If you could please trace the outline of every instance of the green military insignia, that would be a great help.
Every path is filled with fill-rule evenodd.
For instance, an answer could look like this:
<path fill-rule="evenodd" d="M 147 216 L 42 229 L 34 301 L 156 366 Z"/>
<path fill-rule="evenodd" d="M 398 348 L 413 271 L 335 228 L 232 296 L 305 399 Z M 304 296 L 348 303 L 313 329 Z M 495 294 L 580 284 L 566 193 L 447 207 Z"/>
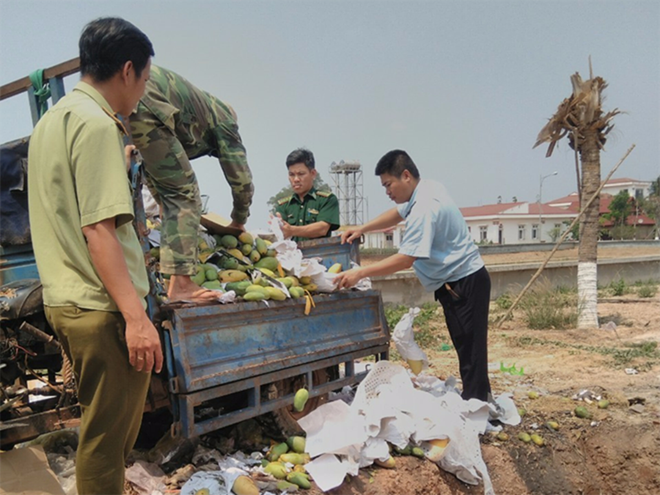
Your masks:
<path fill-rule="evenodd" d="M 328 197 L 332 194 L 332 192 L 326 191 L 321 191 L 317 190 L 316 193 L 319 196 L 327 198 Z"/>
<path fill-rule="evenodd" d="M 288 196 L 283 198 L 278 201 L 278 204 L 281 205 L 288 203 L 291 200 L 292 196 Z"/>
<path fill-rule="evenodd" d="M 309 214 L 313 215 L 317 215 L 319 214 L 319 210 L 314 209 L 310 208 L 309 207 L 308 212 Z"/>

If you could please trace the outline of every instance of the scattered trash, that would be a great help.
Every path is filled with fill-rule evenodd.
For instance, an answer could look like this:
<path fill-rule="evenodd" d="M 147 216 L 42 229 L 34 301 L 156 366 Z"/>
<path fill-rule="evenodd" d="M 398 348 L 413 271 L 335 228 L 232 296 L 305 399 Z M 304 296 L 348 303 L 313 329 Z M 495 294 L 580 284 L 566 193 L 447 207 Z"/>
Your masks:
<path fill-rule="evenodd" d="M 527 393 L 529 399 L 534 400 L 538 399 L 539 397 L 539 393 L 535 391 L 529 391 L 528 394 Z"/>
<path fill-rule="evenodd" d="M 632 411 L 640 414 L 644 412 L 645 408 L 646 407 L 642 404 L 639 403 L 632 405 L 629 409 Z"/>
<path fill-rule="evenodd" d="M 637 369 L 633 368 L 625 368 L 625 370 L 624 370 L 627 375 L 635 375 L 639 373 Z"/>
<path fill-rule="evenodd" d="M 597 421 L 596 421 L 592 421 L 590 424 L 591 427 L 596 427 L 601 423 Z"/>
<path fill-rule="evenodd" d="M 164 481 L 165 474 L 160 467 L 155 464 L 146 462 L 147 461 L 139 460 L 125 470 L 125 479 L 131 483 L 138 495 L 151 495 L 155 491 L 162 493 L 167 489 Z"/>
<path fill-rule="evenodd" d="M 636 404 L 640 404 L 644 405 L 646 401 L 646 399 L 642 397 L 634 397 L 628 399 L 628 404 L 632 406 L 632 405 Z"/>
<path fill-rule="evenodd" d="M 601 329 L 604 330 L 612 331 L 616 331 L 617 327 L 616 323 L 614 321 L 610 321 L 605 324 L 606 325 L 601 326 Z"/>
<path fill-rule="evenodd" d="M 501 372 L 516 376 L 523 376 L 524 374 L 524 369 L 522 366 L 518 369 L 516 369 L 515 363 L 509 367 L 506 367 L 503 362 L 500 362 L 500 370 Z"/>
<path fill-rule="evenodd" d="M 65 493 L 60 485 L 54 472 L 50 469 L 46 455 L 41 445 L 31 446 L 32 447 L 16 448 L 0 453 L 0 457 L 2 468 L 2 478 L 0 482 L 0 493 L 47 493 L 55 495 L 64 495 Z"/>
<path fill-rule="evenodd" d="M 479 437 L 486 429 L 490 413 L 497 409 L 487 403 L 473 399 L 465 402 L 454 390 L 452 384 L 445 388 L 445 383 L 435 377 L 421 376 L 414 381 L 421 387 L 416 390 L 405 368 L 387 361 L 378 361 L 361 383 L 351 406 L 339 401 L 326 403 L 298 421 L 307 434 L 307 450 L 314 460 L 305 466 L 321 489 L 327 491 L 340 485 L 347 474 L 356 475 L 359 468 L 369 466 L 377 460 L 387 462 L 390 456 L 388 443 L 402 449 L 411 443 L 420 447 L 427 458 L 435 458 L 439 466 L 466 483 L 475 485 L 483 481 L 485 494 L 492 494 L 492 487 L 486 466 L 482 459 Z M 516 410 L 514 405 L 501 410 Z"/>
<path fill-rule="evenodd" d="M 587 389 L 583 389 L 572 397 L 573 400 L 583 401 L 587 403 L 587 404 L 591 404 L 592 402 L 601 400 L 602 398 L 601 396 L 596 394 L 592 391 Z"/>
<path fill-rule="evenodd" d="M 610 403 L 609 401 L 605 399 L 602 399 L 598 401 L 597 407 L 600 409 L 606 409 L 609 407 Z"/>
<path fill-rule="evenodd" d="M 428 368 L 428 359 L 415 340 L 413 328 L 414 319 L 421 312 L 420 308 L 410 308 L 408 312 L 404 314 L 396 325 L 392 333 L 392 338 L 397 350 L 404 360 L 406 360 L 412 371 L 415 375 L 419 375 L 422 370 Z"/>

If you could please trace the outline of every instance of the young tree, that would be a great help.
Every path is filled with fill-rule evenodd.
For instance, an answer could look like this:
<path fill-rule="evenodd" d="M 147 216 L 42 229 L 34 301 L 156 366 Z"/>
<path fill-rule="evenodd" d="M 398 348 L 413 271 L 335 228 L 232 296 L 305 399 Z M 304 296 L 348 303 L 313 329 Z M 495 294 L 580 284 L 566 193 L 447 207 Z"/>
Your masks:
<path fill-rule="evenodd" d="M 612 200 L 609 206 L 609 212 L 603 215 L 603 217 L 613 222 L 613 231 L 619 234 L 612 235 L 612 237 L 624 238 L 623 233 L 627 230 L 624 228 L 626 225 L 628 216 L 632 213 L 632 208 L 631 199 L 627 191 L 623 190 L 618 193 Z"/>
<path fill-rule="evenodd" d="M 605 80 L 590 73 L 590 79 L 583 81 L 578 72 L 570 77 L 574 93 L 560 104 L 556 112 L 539 134 L 534 147 L 546 142 L 550 143 L 545 157 L 550 157 L 557 142 L 568 135 L 569 145 L 580 155 L 581 169 L 581 177 L 576 165 L 580 195 L 581 210 L 597 191 L 600 184 L 600 152 L 606 141 L 606 136 L 612 128 L 611 120 L 619 113 L 617 109 L 604 114 L 601 107 L 603 90 L 607 87 Z M 597 243 L 599 235 L 599 199 L 597 198 L 585 212 L 580 221 L 578 261 L 578 285 L 579 307 L 578 328 L 598 328 L 597 307 Z"/>

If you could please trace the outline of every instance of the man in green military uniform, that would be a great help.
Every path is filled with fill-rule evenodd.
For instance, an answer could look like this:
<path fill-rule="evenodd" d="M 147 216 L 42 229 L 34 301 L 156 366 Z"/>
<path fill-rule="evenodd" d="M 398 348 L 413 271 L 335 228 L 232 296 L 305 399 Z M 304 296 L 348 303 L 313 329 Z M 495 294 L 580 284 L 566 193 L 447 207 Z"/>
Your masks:
<path fill-rule="evenodd" d="M 248 217 L 253 194 L 252 175 L 246 159 L 246 152 L 239 134 L 236 114 L 230 106 L 196 87 L 179 75 L 160 67 L 152 66 L 150 79 L 143 97 L 130 119 L 133 141 L 144 158 L 147 182 L 154 197 L 161 207 L 162 219 L 160 261 L 161 272 L 171 275 L 168 293 L 169 300 L 208 300 L 216 298 L 213 293 L 200 288 L 190 279 L 196 272 L 198 231 L 202 209 L 199 188 L 190 160 L 205 155 L 217 157 L 232 191 L 233 203 L 231 227 L 243 230 Z"/>
<path fill-rule="evenodd" d="M 293 151 L 287 156 L 286 163 L 290 185 L 295 193 L 279 200 L 276 209 L 276 214 L 283 220 L 282 231 L 285 238 L 291 238 L 296 242 L 312 238 L 328 237 L 340 226 L 338 198 L 332 193 L 315 189 L 313 184 L 317 174 L 314 157 L 311 151 L 301 148 Z"/>

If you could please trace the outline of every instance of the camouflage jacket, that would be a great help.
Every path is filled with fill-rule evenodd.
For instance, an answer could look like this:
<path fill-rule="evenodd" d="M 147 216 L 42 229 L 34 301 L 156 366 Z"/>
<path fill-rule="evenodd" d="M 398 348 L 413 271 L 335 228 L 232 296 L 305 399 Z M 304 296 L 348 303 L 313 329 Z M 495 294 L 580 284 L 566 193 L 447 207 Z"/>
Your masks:
<path fill-rule="evenodd" d="M 184 78 L 175 73 L 152 64 L 150 78 L 146 85 L 146 90 L 132 118 L 139 118 L 141 125 L 151 120 L 150 116 L 170 129 L 182 145 L 189 160 L 206 155 L 214 156 L 219 159 L 223 172 L 231 188 L 233 199 L 232 219 L 242 224 L 246 223 L 253 194 L 252 176 L 246 157 L 246 152 L 239 134 L 236 114 L 230 106 L 211 95 L 197 88 Z M 142 138 L 148 137 L 148 132 Z"/>

